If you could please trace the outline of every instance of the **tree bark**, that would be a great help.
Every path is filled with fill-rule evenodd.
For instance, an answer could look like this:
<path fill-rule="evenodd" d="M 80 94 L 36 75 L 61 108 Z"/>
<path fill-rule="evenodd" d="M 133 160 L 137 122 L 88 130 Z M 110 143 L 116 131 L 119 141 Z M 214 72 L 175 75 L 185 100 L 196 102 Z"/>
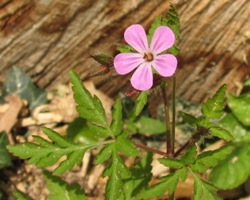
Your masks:
<path fill-rule="evenodd" d="M 124 30 L 131 24 L 139 23 L 148 29 L 156 16 L 163 14 L 169 9 L 169 2 L 165 0 L 155 0 L 151 1 L 141 0 L 73 0 L 69 1 L 53 0 L 0 0 L 0 71 L 0 81 L 4 82 L 6 76 L 13 65 L 19 66 L 27 72 L 40 87 L 51 88 L 58 83 L 67 83 L 69 79 L 69 70 L 74 69 L 84 79 L 98 68 L 99 64 L 90 58 L 89 53 L 103 53 L 116 55 L 116 46 L 124 42 L 123 37 Z M 242 83 L 247 77 L 250 71 L 249 62 L 250 46 L 249 48 L 250 6 L 249 0 L 224 0 L 220 1 L 210 0 L 175 0 L 174 2 L 180 15 L 181 25 L 181 39 L 179 43 L 180 53 L 178 58 L 179 62 L 177 73 L 177 94 L 189 100 L 197 102 L 203 100 L 217 89 L 221 84 L 226 83 L 230 92 L 236 92 Z M 116 95 L 119 91 L 129 89 L 129 76 L 113 76 L 114 72 L 110 75 L 93 79 L 97 87 L 112 96 Z"/>

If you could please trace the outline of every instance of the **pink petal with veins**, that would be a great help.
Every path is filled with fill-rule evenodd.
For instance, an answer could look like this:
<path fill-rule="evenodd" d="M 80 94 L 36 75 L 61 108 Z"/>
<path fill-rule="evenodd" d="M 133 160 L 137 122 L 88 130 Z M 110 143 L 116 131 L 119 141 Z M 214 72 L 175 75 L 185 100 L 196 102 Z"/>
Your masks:
<path fill-rule="evenodd" d="M 174 44 L 175 40 L 175 36 L 172 30 L 169 28 L 165 26 L 161 26 L 156 29 L 152 38 L 150 46 L 150 50 L 157 54 L 158 54 L 164 51 L 165 50 L 169 49 Z"/>
<path fill-rule="evenodd" d="M 144 29 L 141 25 L 137 24 L 133 25 L 132 25 L 127 28 L 124 34 L 125 41 L 136 50 L 140 53 L 142 54 L 149 49 L 148 44 L 147 37 Z"/>
<path fill-rule="evenodd" d="M 117 73 L 121 75 L 127 74 L 133 70 L 141 64 L 144 60 L 140 54 L 138 53 L 119 53 L 114 59 L 114 67 Z"/>
<path fill-rule="evenodd" d="M 175 72 L 177 67 L 177 61 L 176 57 L 171 54 L 162 54 L 157 56 L 154 61 L 153 66 L 160 75 L 164 77 L 168 77 L 172 76 Z"/>
<path fill-rule="evenodd" d="M 143 63 L 138 67 L 134 73 L 131 78 L 131 83 L 134 88 L 138 90 L 144 91 L 150 89 L 152 87 L 153 83 L 153 78 L 152 69 L 149 63 Z"/>

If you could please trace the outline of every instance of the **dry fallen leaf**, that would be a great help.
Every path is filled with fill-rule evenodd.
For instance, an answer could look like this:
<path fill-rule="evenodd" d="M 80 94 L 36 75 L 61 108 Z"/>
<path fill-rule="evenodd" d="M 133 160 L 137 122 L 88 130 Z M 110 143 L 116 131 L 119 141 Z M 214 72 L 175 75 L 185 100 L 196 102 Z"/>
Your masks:
<path fill-rule="evenodd" d="M 14 144 L 14 142 L 10 134 L 10 132 L 14 125 L 16 124 L 18 116 L 23 106 L 23 102 L 18 96 L 14 95 L 9 95 L 11 96 L 6 96 L 5 99 L 8 103 L 8 108 L 4 113 L 0 113 L 0 131 L 4 131 L 7 133 L 9 141 L 10 144 Z"/>

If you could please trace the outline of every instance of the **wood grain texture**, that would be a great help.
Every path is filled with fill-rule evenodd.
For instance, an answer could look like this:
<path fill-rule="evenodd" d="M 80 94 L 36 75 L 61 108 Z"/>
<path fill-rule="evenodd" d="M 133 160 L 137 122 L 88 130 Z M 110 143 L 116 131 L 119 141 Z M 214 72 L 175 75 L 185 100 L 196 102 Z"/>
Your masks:
<path fill-rule="evenodd" d="M 103 53 L 115 55 L 117 45 L 124 42 L 123 33 L 128 26 L 134 23 L 141 23 L 147 30 L 155 17 L 166 12 L 169 7 L 169 2 L 165 0 L 132 0 L 128 1 L 120 0 L 63 0 L 0 0 L 0 72 L 0 81 L 3 82 L 11 67 L 16 65 L 24 69 L 41 88 L 52 88 L 57 83 L 66 83 L 70 80 L 68 73 L 70 69 L 76 70 L 83 79 L 95 70 L 99 65 L 89 57 L 89 53 Z M 181 33 L 179 63 L 177 74 L 177 93 L 188 100 L 201 101 L 212 93 L 223 83 L 227 83 L 229 91 L 236 92 L 239 83 L 245 80 L 250 72 L 249 61 L 250 48 L 246 38 L 250 25 L 250 0 L 224 0 L 220 1 L 210 0 L 175 0 L 176 5 L 181 17 Z M 129 87 L 128 77 L 113 76 L 113 71 L 111 75 L 94 79 L 97 87 L 112 96 Z"/>

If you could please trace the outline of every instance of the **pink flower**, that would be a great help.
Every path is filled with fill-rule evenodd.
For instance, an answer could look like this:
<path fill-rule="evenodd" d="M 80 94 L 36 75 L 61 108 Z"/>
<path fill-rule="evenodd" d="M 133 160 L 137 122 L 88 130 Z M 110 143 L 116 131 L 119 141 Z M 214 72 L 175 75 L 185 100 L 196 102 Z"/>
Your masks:
<path fill-rule="evenodd" d="M 165 26 L 161 26 L 156 29 L 149 46 L 147 38 L 144 28 L 140 24 L 135 24 L 127 28 L 124 34 L 125 41 L 138 52 L 132 53 L 121 53 L 117 55 L 114 59 L 114 66 L 118 74 L 123 75 L 127 74 L 136 69 L 133 74 L 130 81 L 132 85 L 135 89 L 143 91 L 150 89 L 153 85 L 153 74 L 155 71 L 159 74 L 164 77 L 170 77 L 175 73 L 177 65 L 177 60 L 175 56 L 171 54 L 160 54 L 164 51 L 170 48 L 174 44 L 175 40 L 175 36 L 172 30 Z"/>

